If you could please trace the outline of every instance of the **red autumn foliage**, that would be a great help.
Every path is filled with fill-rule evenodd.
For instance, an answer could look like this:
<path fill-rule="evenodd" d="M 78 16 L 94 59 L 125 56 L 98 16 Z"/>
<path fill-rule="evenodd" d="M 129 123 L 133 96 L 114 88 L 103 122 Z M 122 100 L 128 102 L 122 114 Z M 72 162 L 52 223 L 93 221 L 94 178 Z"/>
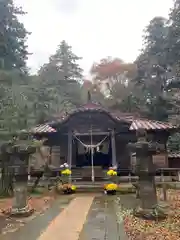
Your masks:
<path fill-rule="evenodd" d="M 111 60 L 108 59 L 104 59 L 99 62 L 101 63 L 97 63 L 93 65 L 91 69 L 91 73 L 94 74 L 98 75 L 98 77 L 102 79 L 107 77 L 111 77 L 117 75 L 119 75 L 125 73 L 130 76 L 135 74 L 137 69 L 135 64 L 131 63 L 125 63 L 120 59 L 116 58 Z"/>

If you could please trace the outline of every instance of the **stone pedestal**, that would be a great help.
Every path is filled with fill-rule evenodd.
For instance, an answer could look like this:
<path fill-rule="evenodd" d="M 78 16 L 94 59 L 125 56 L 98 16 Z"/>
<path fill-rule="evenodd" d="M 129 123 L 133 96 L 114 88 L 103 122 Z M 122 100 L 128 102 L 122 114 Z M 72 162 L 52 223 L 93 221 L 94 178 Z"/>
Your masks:
<path fill-rule="evenodd" d="M 20 185 L 16 185 L 14 189 L 14 197 L 10 214 L 11 216 L 20 217 L 26 217 L 31 215 L 34 211 L 28 204 L 27 197 L 27 186 Z"/>
<path fill-rule="evenodd" d="M 26 186 L 18 185 L 20 186 L 16 186 L 14 190 L 14 197 L 13 204 L 13 208 L 19 208 L 17 209 L 25 208 L 27 205 L 27 190 Z"/>
<path fill-rule="evenodd" d="M 32 212 L 33 214 L 33 209 L 30 208 L 28 204 L 27 197 L 27 185 L 25 184 L 16 184 L 14 190 L 14 197 L 12 205 L 11 214 L 11 215 L 20 216 L 29 216 Z"/>
<path fill-rule="evenodd" d="M 27 166 L 22 165 L 22 166 L 19 167 L 18 170 L 15 175 L 14 192 L 14 197 L 11 210 L 11 215 L 16 216 L 28 216 L 34 211 L 28 206 L 27 193 L 27 189 L 28 175 Z"/>
<path fill-rule="evenodd" d="M 152 176 L 146 176 L 146 178 L 143 178 L 141 175 L 139 178 L 139 197 L 141 201 L 140 202 L 140 207 L 143 209 L 149 209 L 153 207 L 151 206 L 156 206 L 157 202 L 156 190 L 155 188 L 154 177 Z"/>

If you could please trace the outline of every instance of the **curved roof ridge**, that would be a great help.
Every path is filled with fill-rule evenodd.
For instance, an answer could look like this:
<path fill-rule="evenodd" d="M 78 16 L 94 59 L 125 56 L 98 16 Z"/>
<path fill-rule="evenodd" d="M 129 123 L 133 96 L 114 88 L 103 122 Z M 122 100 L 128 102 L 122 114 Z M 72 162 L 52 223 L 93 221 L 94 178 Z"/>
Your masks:
<path fill-rule="evenodd" d="M 46 132 L 50 131 L 51 132 L 57 131 L 53 128 L 56 124 L 62 124 L 67 121 L 68 121 L 70 117 L 74 114 L 84 112 L 103 112 L 107 114 L 114 120 L 120 123 L 121 122 L 123 121 L 131 124 L 129 130 L 133 130 L 135 131 L 142 128 L 142 129 L 149 130 L 171 130 L 176 129 L 179 127 L 169 122 L 165 122 L 154 120 L 148 119 L 144 117 L 139 116 L 139 117 L 129 113 L 126 113 L 118 111 L 111 111 L 103 106 L 99 103 L 91 102 L 89 102 L 85 104 L 78 107 L 67 112 L 60 112 L 62 113 L 55 117 L 54 116 L 54 120 L 50 121 L 45 124 L 38 126 L 35 128 L 37 131 L 39 126 L 40 133 L 45 128 Z"/>

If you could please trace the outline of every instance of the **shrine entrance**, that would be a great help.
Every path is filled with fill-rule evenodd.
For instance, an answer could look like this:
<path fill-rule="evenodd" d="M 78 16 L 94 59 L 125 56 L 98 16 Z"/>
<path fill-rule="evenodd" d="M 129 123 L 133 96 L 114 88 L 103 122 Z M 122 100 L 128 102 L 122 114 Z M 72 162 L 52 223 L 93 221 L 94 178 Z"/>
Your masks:
<path fill-rule="evenodd" d="M 94 148 L 93 151 L 93 165 L 96 166 L 103 166 L 101 167 L 105 169 L 108 168 L 110 166 L 111 166 L 112 161 L 111 156 L 111 152 L 106 153 L 108 154 L 103 153 L 102 148 L 103 150 L 103 146 L 100 146 L 98 150 L 98 148 Z M 84 148 L 84 153 L 78 153 L 76 159 L 76 166 L 79 167 L 90 166 L 92 165 L 91 160 L 91 154 L 92 152 L 90 148 Z"/>
<path fill-rule="evenodd" d="M 104 141 L 103 143 L 98 144 L 98 141 L 100 141 L 99 137 L 94 137 L 93 141 L 93 145 L 91 149 L 91 147 L 87 137 L 79 137 L 78 140 L 76 139 L 73 140 L 76 141 L 76 165 L 77 167 L 92 166 L 91 155 L 93 152 L 93 165 L 96 166 L 102 166 L 102 168 L 108 168 L 112 163 L 112 149 L 110 140 L 109 135 Z"/>
<path fill-rule="evenodd" d="M 111 132 L 107 132 L 101 133 L 93 132 L 92 128 L 88 134 L 78 134 L 73 133 L 72 136 L 72 141 L 73 141 L 76 148 L 76 167 L 87 168 L 91 168 L 91 180 L 94 181 L 95 179 L 95 173 L 94 168 L 98 167 L 102 169 L 106 169 L 111 166 L 113 165 L 112 156 L 114 156 L 113 152 L 111 151 L 115 148 L 112 148 L 113 144 L 112 139 L 113 137 Z"/>
<path fill-rule="evenodd" d="M 59 127 L 58 131 L 60 138 L 64 133 L 64 136 L 68 136 L 67 141 L 67 157 L 66 157 L 69 167 L 73 169 L 72 171 L 72 175 L 82 175 L 82 179 L 91 179 L 91 182 L 101 178 L 101 176 L 104 176 L 108 168 L 118 166 L 117 155 L 116 143 L 117 137 L 116 137 L 119 132 L 123 133 L 128 131 L 130 123 L 127 121 L 114 119 L 108 112 L 100 110 L 88 109 L 83 110 L 71 114 Z M 65 142 L 65 138 L 61 138 L 63 143 Z"/>

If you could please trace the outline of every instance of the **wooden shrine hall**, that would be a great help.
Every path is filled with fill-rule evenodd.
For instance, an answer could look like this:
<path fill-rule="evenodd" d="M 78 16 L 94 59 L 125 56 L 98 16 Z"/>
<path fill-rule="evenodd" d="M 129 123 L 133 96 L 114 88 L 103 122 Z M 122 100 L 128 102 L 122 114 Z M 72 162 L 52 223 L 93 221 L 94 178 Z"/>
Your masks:
<path fill-rule="evenodd" d="M 64 113 L 54 118 L 54 120 L 35 127 L 31 131 L 35 137 L 39 139 L 44 138 L 48 139 L 45 144 L 49 146 L 50 152 L 50 164 L 56 168 L 59 168 L 62 164 L 67 163 L 73 169 L 89 169 L 90 175 L 94 174 L 96 178 L 96 172 L 92 173 L 92 169 L 100 169 L 97 171 L 102 171 L 102 169 L 106 169 L 110 166 L 117 166 L 119 171 L 128 170 L 131 168 L 132 155 L 127 148 L 129 142 L 136 142 L 136 131 L 139 129 L 146 129 L 149 141 L 160 142 L 164 147 L 164 151 L 160 154 L 153 157 L 154 162 L 158 168 L 168 168 L 168 155 L 166 147 L 166 143 L 170 135 L 178 131 L 178 128 L 168 123 L 148 120 L 146 119 L 136 118 L 132 116 L 118 112 L 113 112 L 103 108 L 100 104 L 90 102 L 68 113 Z"/>

